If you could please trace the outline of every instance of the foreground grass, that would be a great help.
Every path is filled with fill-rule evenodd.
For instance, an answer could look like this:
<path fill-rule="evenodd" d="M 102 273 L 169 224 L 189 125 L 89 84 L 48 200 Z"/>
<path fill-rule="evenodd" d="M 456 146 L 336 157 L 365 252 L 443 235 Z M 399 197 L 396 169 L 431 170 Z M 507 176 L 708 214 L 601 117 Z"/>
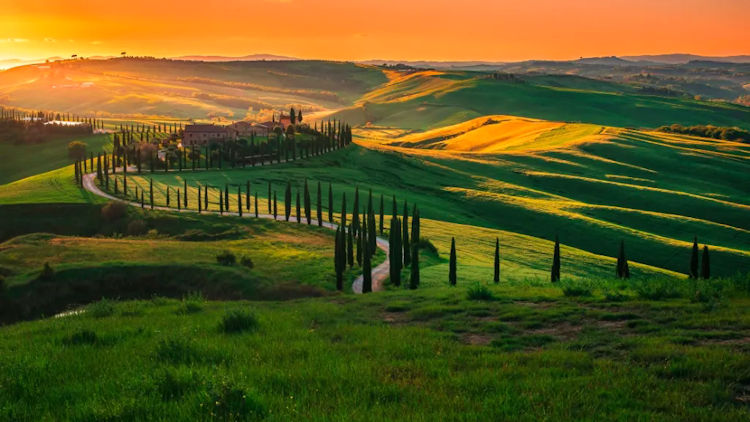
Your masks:
<path fill-rule="evenodd" d="M 580 299 L 563 296 L 558 288 L 510 284 L 488 287 L 495 300 L 468 300 L 466 288 L 438 288 L 279 302 L 203 302 L 199 297 L 93 304 L 82 314 L 0 328 L 0 413 L 5 420 L 56 420 L 126 419 L 353 420 L 579 420 L 584 419 L 743 420 L 750 416 L 748 405 L 750 317 L 747 298 L 734 299 L 712 310 L 684 299 L 611 301 L 598 294 Z"/>

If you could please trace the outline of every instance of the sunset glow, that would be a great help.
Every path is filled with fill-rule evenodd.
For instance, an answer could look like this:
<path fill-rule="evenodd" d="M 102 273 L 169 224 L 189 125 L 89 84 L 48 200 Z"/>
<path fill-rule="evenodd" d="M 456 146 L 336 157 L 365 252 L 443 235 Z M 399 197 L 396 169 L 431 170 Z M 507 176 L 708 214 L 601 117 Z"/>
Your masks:
<path fill-rule="evenodd" d="M 134 0 L 120 1 L 55 0 L 40 2 L 4 0 L 0 4 L 0 58 L 38 58 L 54 56 L 91 55 L 115 56 L 124 50 L 133 55 L 171 56 L 205 54 L 235 56 L 257 53 L 279 54 L 305 58 L 345 59 L 466 60 L 572 59 L 585 56 L 676 53 L 711 55 L 747 54 L 750 38 L 747 23 L 750 16 L 750 2 L 743 0 L 573 0 L 569 1 L 545 0 L 510 1 L 466 0 L 460 2 L 443 0 L 379 1 L 303 0 L 227 0 L 219 2 Z"/>

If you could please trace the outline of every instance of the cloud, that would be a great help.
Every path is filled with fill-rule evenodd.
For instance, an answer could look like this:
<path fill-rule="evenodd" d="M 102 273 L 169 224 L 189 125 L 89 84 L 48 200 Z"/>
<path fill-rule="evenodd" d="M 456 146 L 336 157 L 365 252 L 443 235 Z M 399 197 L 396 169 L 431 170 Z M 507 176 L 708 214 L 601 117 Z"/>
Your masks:
<path fill-rule="evenodd" d="M 29 42 L 29 40 L 24 38 L 9 38 L 5 39 L 0 39 L 0 42 L 5 43 L 22 43 Z"/>
<path fill-rule="evenodd" d="M 54 38 L 46 37 L 44 38 L 44 42 L 51 43 L 55 43 L 58 41 Z"/>
<path fill-rule="evenodd" d="M 100 45 L 104 43 L 101 41 L 95 40 L 97 41 L 93 41 L 89 44 L 96 45 Z"/>

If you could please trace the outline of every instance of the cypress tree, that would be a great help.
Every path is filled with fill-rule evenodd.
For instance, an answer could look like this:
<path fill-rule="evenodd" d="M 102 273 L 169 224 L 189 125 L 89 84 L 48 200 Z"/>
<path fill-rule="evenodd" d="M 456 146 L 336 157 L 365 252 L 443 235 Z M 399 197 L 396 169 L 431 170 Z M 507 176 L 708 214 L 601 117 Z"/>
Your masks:
<path fill-rule="evenodd" d="M 269 215 L 272 214 L 272 205 L 271 201 L 272 197 L 271 188 L 271 183 L 269 180 L 268 185 L 268 196 L 267 194 L 268 202 L 268 213 Z"/>
<path fill-rule="evenodd" d="M 411 253 L 412 256 L 410 280 L 410 289 L 417 289 L 420 283 L 419 253 L 419 248 L 413 247 Z"/>
<path fill-rule="evenodd" d="M 171 187 L 167 186 L 166 193 L 166 206 L 169 207 L 170 207 L 170 188 Z M 180 203 L 179 198 L 179 189 L 178 192 L 178 198 L 177 200 L 178 208 Z"/>
<path fill-rule="evenodd" d="M 345 191 L 342 196 L 342 200 L 341 219 L 341 226 L 346 226 L 347 215 L 346 210 L 346 196 Z"/>
<path fill-rule="evenodd" d="M 243 214 L 242 199 L 241 189 L 239 185 L 237 188 L 237 199 L 238 213 L 239 217 L 242 217 Z"/>
<path fill-rule="evenodd" d="M 416 204 L 413 206 L 412 219 L 412 224 L 411 239 L 412 243 L 418 247 L 420 246 L 420 240 L 421 236 L 420 231 L 420 214 Z"/>
<path fill-rule="evenodd" d="M 357 241 L 356 242 L 356 257 L 357 263 L 361 268 L 362 262 L 362 255 L 363 241 L 361 234 L 359 235 L 361 236 L 356 236 Z"/>
<path fill-rule="evenodd" d="M 127 174 L 123 173 L 123 193 L 126 197 L 127 195 Z M 137 198 L 136 199 L 137 201 Z"/>
<path fill-rule="evenodd" d="M 154 204 L 153 185 L 153 181 L 154 180 L 150 179 L 149 187 L 150 195 L 150 208 L 152 209 L 154 208 Z"/>
<path fill-rule="evenodd" d="M 248 179 L 246 182 L 246 210 L 249 212 L 251 208 L 251 191 L 250 186 L 251 188 L 250 182 Z"/>
<path fill-rule="evenodd" d="M 308 225 L 312 224 L 311 223 L 311 198 L 308 185 L 307 179 L 305 177 L 304 190 L 304 205 L 305 217 Z"/>
<path fill-rule="evenodd" d="M 118 193 L 118 180 L 115 176 L 114 181 L 114 194 L 117 195 Z"/>
<path fill-rule="evenodd" d="M 360 228 L 359 207 L 359 190 L 357 185 L 355 191 L 354 203 L 353 208 L 352 223 L 355 235 L 357 237 L 361 236 Z"/>
<path fill-rule="evenodd" d="M 142 189 L 141 191 L 141 196 L 140 194 L 141 203 L 141 207 L 142 209 L 146 207 L 145 206 L 144 193 Z"/>
<path fill-rule="evenodd" d="M 188 209 L 188 189 L 187 182 L 188 181 L 184 180 L 184 197 L 183 204 L 184 208 Z M 177 198 L 177 199 L 179 203 L 180 198 L 179 194 Z"/>
<path fill-rule="evenodd" d="M 379 232 L 381 236 L 383 235 L 384 231 L 384 196 L 381 192 L 380 200 L 380 204 L 379 223 Z"/>
<path fill-rule="evenodd" d="M 694 237 L 694 241 L 692 249 L 692 252 L 690 260 L 689 275 L 690 278 L 698 278 L 698 269 L 699 251 L 697 241 L 697 237 Z"/>
<path fill-rule="evenodd" d="M 345 267 L 344 248 L 341 234 L 343 230 L 341 226 L 337 228 L 336 232 L 335 247 L 335 255 L 334 259 L 335 261 L 336 283 L 336 287 L 339 291 L 343 290 L 343 274 Z"/>
<path fill-rule="evenodd" d="M 273 194 L 273 214 L 275 221 L 277 218 L 277 198 L 276 191 L 274 191 Z"/>
<path fill-rule="evenodd" d="M 332 185 L 329 181 L 328 200 L 328 218 L 330 223 L 333 223 L 333 194 Z"/>
<path fill-rule="evenodd" d="M 285 207 L 285 221 L 289 221 L 291 213 L 292 207 L 292 199 L 291 184 L 288 180 L 287 182 L 284 195 Z"/>
<path fill-rule="evenodd" d="M 349 227 L 347 231 L 347 261 L 350 268 L 353 267 L 354 259 L 354 245 L 353 236 L 351 227 Z"/>
<path fill-rule="evenodd" d="M 707 246 L 708 245 L 704 245 L 702 257 L 701 270 L 701 277 L 704 279 L 710 279 L 710 263 L 709 250 Z"/>
<path fill-rule="evenodd" d="M 301 223 L 301 210 L 300 197 L 300 193 L 298 189 L 296 192 L 296 214 L 297 224 Z"/>
<path fill-rule="evenodd" d="M 202 212 L 201 191 L 201 187 L 199 184 L 197 192 L 198 214 Z"/>
<path fill-rule="evenodd" d="M 390 225 L 389 240 L 389 250 L 388 255 L 390 263 L 390 279 L 392 284 L 399 287 L 401 283 L 400 271 L 401 273 L 401 265 L 402 251 L 400 243 L 400 223 L 398 217 L 392 217 Z"/>
<path fill-rule="evenodd" d="M 317 191 L 317 224 L 321 227 L 323 222 L 322 207 L 322 199 L 321 184 L 318 180 Z"/>
<path fill-rule="evenodd" d="M 176 200 L 178 211 L 182 210 L 181 209 L 180 203 L 181 205 L 180 198 L 180 191 L 181 190 L 177 189 L 177 200 Z M 169 194 L 169 188 L 167 188 L 167 197 Z M 169 202 L 169 199 L 167 199 L 167 202 Z"/>
<path fill-rule="evenodd" d="M 555 237 L 554 253 L 553 256 L 553 261 L 551 269 L 551 282 L 558 282 L 560 279 L 560 254 L 559 239 L 557 235 Z"/>
<path fill-rule="evenodd" d="M 377 237 L 376 222 L 373 208 L 370 208 L 370 212 L 368 213 L 367 228 L 368 250 L 371 255 L 373 255 L 376 253 L 377 243 Z"/>
<path fill-rule="evenodd" d="M 402 237 L 403 251 L 404 257 L 403 262 L 405 267 L 409 266 L 411 262 L 411 245 L 409 239 L 408 206 L 406 201 L 404 201 L 403 221 L 402 228 Z"/>
<path fill-rule="evenodd" d="M 368 293 L 372 292 L 372 284 L 371 261 L 371 253 L 369 247 L 369 242 L 366 241 L 362 243 L 364 247 L 363 254 L 363 263 L 362 267 L 363 273 L 362 289 L 362 293 Z"/>
<path fill-rule="evenodd" d="M 224 195 L 224 207 L 226 212 L 229 212 L 230 210 L 229 203 L 229 199 L 228 184 L 225 184 Z"/>
<path fill-rule="evenodd" d="M 499 283 L 500 277 L 500 266 L 499 243 L 499 238 L 496 238 L 495 250 L 494 255 L 494 271 L 493 280 L 495 283 Z"/>
<path fill-rule="evenodd" d="M 449 283 L 451 286 L 455 286 L 457 281 L 456 266 L 456 257 L 455 238 L 452 237 L 450 254 L 449 273 Z M 416 250 L 416 244 L 415 247 Z"/>
<path fill-rule="evenodd" d="M 208 211 L 209 209 L 208 190 L 208 186 L 204 186 L 204 210 Z"/>
<path fill-rule="evenodd" d="M 220 214 L 223 214 L 224 210 L 224 205 L 223 192 L 220 188 L 219 191 L 219 200 L 220 210 Z"/>
<path fill-rule="evenodd" d="M 630 275 L 628 262 L 626 257 L 624 244 L 624 240 L 622 240 L 620 246 L 617 262 L 616 274 L 618 278 L 629 278 Z"/>
<path fill-rule="evenodd" d="M 259 217 L 258 206 L 258 196 L 257 192 L 255 192 L 254 197 L 254 203 L 255 217 L 257 218 Z"/>

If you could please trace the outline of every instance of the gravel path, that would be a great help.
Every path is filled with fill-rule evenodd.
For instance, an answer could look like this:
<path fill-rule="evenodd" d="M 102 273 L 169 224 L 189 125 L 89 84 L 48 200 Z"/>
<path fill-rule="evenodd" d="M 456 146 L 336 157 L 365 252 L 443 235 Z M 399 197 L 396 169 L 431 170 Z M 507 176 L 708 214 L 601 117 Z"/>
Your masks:
<path fill-rule="evenodd" d="M 384 262 L 372 269 L 372 290 L 377 291 L 382 290 L 384 282 L 389 276 L 390 263 L 387 255 L 389 246 L 388 241 L 379 237 L 377 239 L 377 246 L 386 253 L 386 258 Z M 104 198 L 121 201 L 131 206 L 137 207 L 141 206 L 140 202 L 122 200 L 103 191 L 95 184 L 96 173 L 88 173 L 83 176 L 83 186 L 87 191 Z M 179 210 L 170 207 L 154 206 L 153 209 L 173 212 L 194 213 L 198 212 L 195 210 L 183 209 Z M 363 278 L 361 275 L 352 282 L 352 290 L 356 293 L 362 293 L 362 286 Z M 323 221 L 322 226 L 335 231 L 338 227 L 337 224 Z M 274 219 L 273 215 L 265 214 L 259 214 L 257 218 Z M 243 213 L 243 218 L 255 218 L 254 214 L 250 213 Z M 219 215 L 220 213 L 216 211 L 204 211 L 201 213 Z M 239 214 L 234 212 L 226 212 L 222 215 L 239 216 Z M 276 217 L 276 221 L 284 221 L 284 215 Z M 317 219 L 312 219 L 311 225 L 318 225 Z M 333 262 L 331 266 L 333 269 Z"/>

